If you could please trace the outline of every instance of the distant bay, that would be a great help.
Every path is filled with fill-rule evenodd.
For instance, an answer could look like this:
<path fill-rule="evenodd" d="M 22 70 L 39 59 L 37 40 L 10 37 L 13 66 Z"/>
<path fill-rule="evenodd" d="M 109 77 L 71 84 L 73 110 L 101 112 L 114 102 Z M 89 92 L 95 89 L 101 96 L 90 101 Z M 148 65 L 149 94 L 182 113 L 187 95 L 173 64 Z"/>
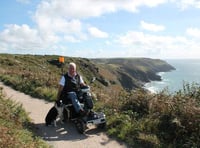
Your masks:
<path fill-rule="evenodd" d="M 200 59 L 173 59 L 169 60 L 164 60 L 171 65 L 177 69 L 169 72 L 161 72 L 157 74 L 160 75 L 162 79 L 162 81 L 151 81 L 150 83 L 146 83 L 144 87 L 152 92 L 157 93 L 164 89 L 168 89 L 170 92 L 174 92 L 179 90 L 183 88 L 183 84 L 186 83 L 190 83 L 188 84 L 195 83 L 200 83 Z"/>

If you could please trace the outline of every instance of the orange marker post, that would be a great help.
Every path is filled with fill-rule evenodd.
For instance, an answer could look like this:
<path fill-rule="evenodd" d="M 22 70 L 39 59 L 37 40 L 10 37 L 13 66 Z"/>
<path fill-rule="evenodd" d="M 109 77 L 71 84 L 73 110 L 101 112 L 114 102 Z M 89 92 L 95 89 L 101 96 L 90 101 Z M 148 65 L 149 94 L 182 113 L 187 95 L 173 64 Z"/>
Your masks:
<path fill-rule="evenodd" d="M 59 62 L 61 66 L 61 71 L 63 75 L 64 73 L 63 69 L 64 63 L 64 57 L 62 56 L 59 57 Z"/>
<path fill-rule="evenodd" d="M 59 62 L 62 63 L 64 63 L 64 57 L 62 56 L 59 57 Z"/>

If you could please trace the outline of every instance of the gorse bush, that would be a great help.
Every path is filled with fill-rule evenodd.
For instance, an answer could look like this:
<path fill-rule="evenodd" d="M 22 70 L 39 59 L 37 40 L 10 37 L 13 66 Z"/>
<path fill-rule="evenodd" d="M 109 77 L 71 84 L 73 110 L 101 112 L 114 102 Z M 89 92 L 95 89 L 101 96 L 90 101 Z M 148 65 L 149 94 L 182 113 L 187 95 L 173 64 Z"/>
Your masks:
<path fill-rule="evenodd" d="M 200 124 L 200 106 L 198 103 L 198 96 L 192 95 L 191 94 L 195 94 L 199 87 L 192 85 L 187 84 L 187 88 L 185 85 L 183 86 L 184 90 L 179 91 L 173 95 L 166 94 L 165 97 L 159 97 L 159 104 L 156 105 L 159 107 L 160 112 L 159 113 L 159 118 L 160 122 L 158 125 L 158 129 L 157 134 L 160 139 L 163 143 L 168 144 L 172 144 L 179 147 L 195 147 L 200 145 L 199 140 Z M 189 93 L 191 96 L 188 96 Z"/>
<path fill-rule="evenodd" d="M 135 90 L 129 93 L 129 94 L 126 98 L 122 99 L 121 98 L 122 102 L 121 109 L 119 110 L 124 111 L 128 111 L 130 110 L 135 115 L 134 118 L 141 118 L 146 115 L 147 115 L 149 110 L 148 108 L 148 104 L 149 98 L 146 98 L 150 96 L 151 95 L 145 95 L 148 94 L 144 91 L 146 90 L 138 89 L 136 90 Z"/>
<path fill-rule="evenodd" d="M 192 85 L 187 84 L 187 86 L 183 86 L 184 90 L 180 90 L 174 94 L 170 94 L 167 90 L 165 90 L 157 94 L 151 94 L 142 90 L 137 90 L 126 94 L 121 92 L 124 96 L 119 96 L 125 99 L 119 99 L 123 102 L 121 104 L 121 108 L 116 114 L 112 115 L 108 113 L 109 117 L 108 121 L 108 132 L 110 135 L 114 135 L 120 139 L 127 142 L 130 146 L 135 147 L 183 147 L 187 148 L 194 147 L 200 147 L 200 116 L 199 93 L 199 85 L 190 84 Z M 131 137 L 132 139 L 128 138 L 126 137 Z"/>

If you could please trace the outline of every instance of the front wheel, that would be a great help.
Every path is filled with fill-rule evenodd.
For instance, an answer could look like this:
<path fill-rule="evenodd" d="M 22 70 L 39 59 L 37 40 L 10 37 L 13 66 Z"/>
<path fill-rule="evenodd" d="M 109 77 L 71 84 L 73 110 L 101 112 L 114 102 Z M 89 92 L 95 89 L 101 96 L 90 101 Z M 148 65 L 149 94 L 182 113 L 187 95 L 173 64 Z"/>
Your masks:
<path fill-rule="evenodd" d="M 85 132 L 86 128 L 86 123 L 85 125 L 84 121 L 79 119 L 80 120 L 77 120 L 75 124 L 76 124 L 76 127 L 79 133 L 83 134 Z"/>

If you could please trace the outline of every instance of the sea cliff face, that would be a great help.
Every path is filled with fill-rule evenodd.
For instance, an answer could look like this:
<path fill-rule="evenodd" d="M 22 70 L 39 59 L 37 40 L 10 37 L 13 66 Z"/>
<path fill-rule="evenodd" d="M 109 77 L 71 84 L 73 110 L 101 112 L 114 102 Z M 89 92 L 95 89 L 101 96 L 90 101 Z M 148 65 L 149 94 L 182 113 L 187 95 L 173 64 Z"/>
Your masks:
<path fill-rule="evenodd" d="M 116 76 L 116 79 L 113 81 L 116 81 L 121 84 L 123 88 L 128 89 L 132 89 L 141 87 L 145 83 L 156 80 L 159 81 L 161 80 L 161 77 L 156 73 L 161 72 L 165 72 L 173 70 L 175 70 L 176 69 L 165 61 L 159 59 L 139 58 L 115 58 L 113 59 L 98 59 L 92 60 L 95 62 L 99 64 L 105 68 L 103 69 L 105 69 L 109 70 L 112 74 Z M 107 76 L 105 75 L 104 75 L 105 77 Z"/>

